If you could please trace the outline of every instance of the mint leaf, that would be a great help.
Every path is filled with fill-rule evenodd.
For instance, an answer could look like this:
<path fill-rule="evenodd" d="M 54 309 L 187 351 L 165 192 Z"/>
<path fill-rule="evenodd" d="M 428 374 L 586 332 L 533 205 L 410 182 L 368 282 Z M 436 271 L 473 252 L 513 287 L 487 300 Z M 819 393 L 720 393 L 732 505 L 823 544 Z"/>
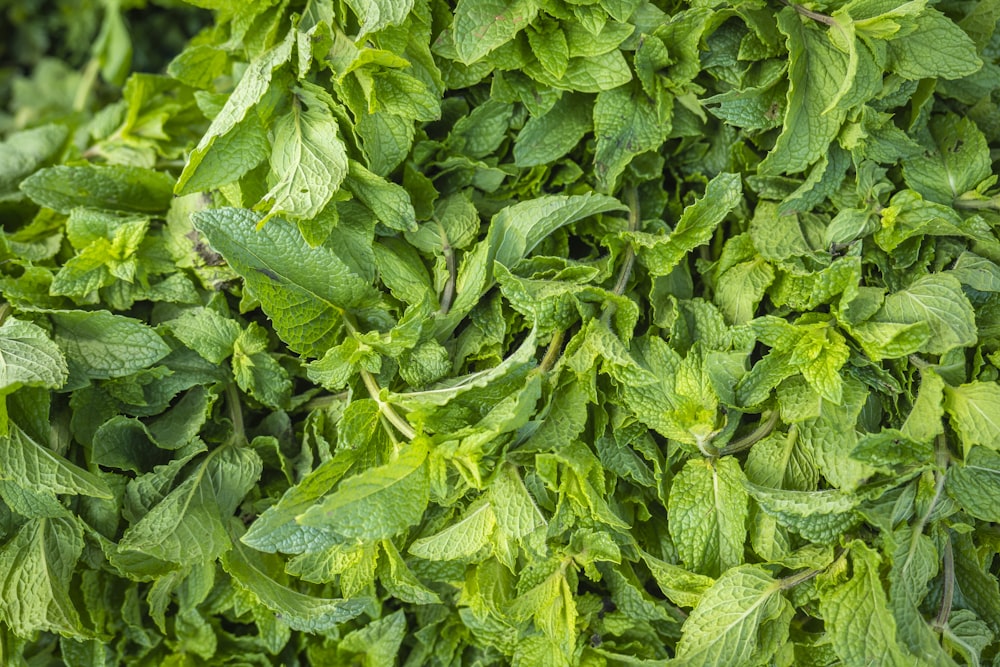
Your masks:
<path fill-rule="evenodd" d="M 487 545 L 496 525 L 496 516 L 489 502 L 484 502 L 474 509 L 470 508 L 463 517 L 445 529 L 433 535 L 415 540 L 408 549 L 409 553 L 428 560 L 452 560 L 470 557 Z"/>
<path fill-rule="evenodd" d="M 401 24 L 413 7 L 413 1 L 395 2 L 388 0 L 351 0 L 347 3 L 357 16 L 361 24 L 359 37 L 378 31 L 387 26 Z"/>
<path fill-rule="evenodd" d="M 781 594 L 781 585 L 759 567 L 746 565 L 728 570 L 702 595 L 697 605 L 683 625 L 681 638 L 677 647 L 678 665 L 711 665 L 723 660 L 735 660 L 740 664 L 762 664 L 767 662 L 777 647 L 773 647 L 769 655 L 760 653 L 755 638 L 766 624 L 773 623 L 779 626 L 776 630 L 787 636 L 791 607 Z"/>
<path fill-rule="evenodd" d="M 573 149 L 593 126 L 592 112 L 586 103 L 586 99 L 578 95 L 568 94 L 562 96 L 548 112 L 540 116 L 534 116 L 527 121 L 516 137 L 513 154 L 516 165 L 522 167 L 544 165 L 560 158 Z"/>
<path fill-rule="evenodd" d="M 224 446 L 208 454 L 187 478 L 166 494 L 143 516 L 126 530 L 119 544 L 119 549 L 126 551 L 137 551 L 159 559 L 185 565 L 211 561 L 221 555 L 231 545 L 226 530 L 227 519 L 261 474 L 261 460 L 254 451 L 233 446 Z"/>
<path fill-rule="evenodd" d="M 535 0 L 461 0 L 455 5 L 452 32 L 456 50 L 461 61 L 467 65 L 474 63 L 492 51 L 505 44 L 532 22 L 538 10 Z"/>
<path fill-rule="evenodd" d="M 82 495 L 109 499 L 113 497 L 111 491 L 104 481 L 94 473 L 78 467 L 50 449 L 46 443 L 39 442 L 16 424 L 11 424 L 7 435 L 0 437 L 0 464 L 2 468 L 0 478 L 29 489 L 36 488 L 52 493 Z"/>
<path fill-rule="evenodd" d="M 318 105 L 303 110 L 300 104 L 294 104 L 291 112 L 275 121 L 275 135 L 271 158 L 272 174 L 276 182 L 262 200 L 269 206 L 269 216 L 283 215 L 291 219 L 315 217 L 329 202 L 347 174 L 347 155 L 343 142 L 338 135 L 338 126 L 331 113 Z"/>
<path fill-rule="evenodd" d="M 629 234 L 628 238 L 636 242 L 640 259 L 645 263 L 653 275 L 668 275 L 686 254 L 709 240 L 715 228 L 740 203 L 742 192 L 741 180 L 736 174 L 719 174 L 707 185 L 704 197 L 685 209 L 674 230 L 665 239 L 642 233 Z"/>
<path fill-rule="evenodd" d="M 67 380 L 68 372 L 65 359 L 61 351 L 46 334 L 44 330 L 34 324 L 8 317 L 0 326 L 0 395 L 9 393 L 23 386 L 38 386 L 50 388 L 58 388 Z"/>
<path fill-rule="evenodd" d="M 909 325 L 918 325 L 924 322 L 928 327 L 930 336 L 917 350 L 935 354 L 942 354 L 955 347 L 972 345 L 977 339 L 974 311 L 963 293 L 958 280 L 946 273 L 921 277 L 904 290 L 887 295 L 881 309 L 872 320 L 876 322 Z"/>
<path fill-rule="evenodd" d="M 714 462 L 690 461 L 678 475 L 671 487 L 668 508 L 673 520 L 670 524 L 671 535 L 685 564 L 697 573 L 715 576 L 743 562 L 743 544 L 746 538 L 747 496 L 743 486 L 744 475 L 735 459 L 727 457 Z"/>
<path fill-rule="evenodd" d="M 1000 190 L 992 161 L 1000 149 L 997 3 L 784 2 L 772 6 L 626 0 L 318 0 L 294 3 L 193 0 L 136 12 L 110 2 L 19 3 L 0 42 L 0 507 L 0 640 L 4 664 L 129 664 L 588 665 L 977 665 L 1000 655 L 1000 592 L 994 559 L 1000 426 Z"/>
<path fill-rule="evenodd" d="M 231 182 L 253 167 L 260 160 L 235 161 L 226 159 L 235 151 L 243 151 L 250 147 L 248 156 L 258 154 L 263 145 L 260 132 L 254 132 L 256 112 L 254 108 L 267 93 L 276 69 L 291 58 L 293 32 L 289 30 L 288 37 L 257 60 L 247 69 L 206 132 L 192 151 L 175 187 L 175 194 L 183 195 Z M 255 137 L 248 142 L 245 137 Z"/>
<path fill-rule="evenodd" d="M 903 665 L 912 664 L 912 658 L 905 653 L 896 641 L 896 625 L 888 609 L 886 595 L 878 575 L 879 556 L 876 552 L 855 542 L 850 550 L 853 575 L 845 582 L 822 590 L 820 596 L 820 611 L 828 627 L 833 646 L 838 656 L 847 663 L 861 663 L 874 660 L 887 665 Z"/>
<path fill-rule="evenodd" d="M 165 173 L 134 167 L 112 166 L 95 166 L 73 167 L 60 165 L 38 171 L 21 183 L 21 190 L 36 203 L 67 214 L 73 209 L 80 206 L 118 211 L 148 213 L 162 213 L 168 208 L 173 190 L 173 179 Z"/>
<path fill-rule="evenodd" d="M 0 144 L 0 182 L 0 197 L 14 192 L 21 181 L 32 174 L 53 157 L 62 146 L 69 134 L 65 125 L 50 124 L 25 130 L 12 134 Z"/>
<path fill-rule="evenodd" d="M 933 118 L 930 127 L 933 143 L 928 154 L 914 157 L 905 161 L 904 173 L 907 184 L 929 200 L 948 205 L 958 196 L 974 188 L 991 174 L 989 151 L 985 138 L 975 124 L 966 119 L 951 114 Z"/>
<path fill-rule="evenodd" d="M 908 79 L 919 79 L 929 77 L 939 77 L 945 79 L 956 79 L 976 72 L 982 65 L 973 42 L 963 30 L 936 9 L 926 9 L 917 17 L 912 32 L 888 41 L 889 68 Z M 941 49 L 928 49 L 930 43 L 943 45 Z"/>
<path fill-rule="evenodd" d="M 848 69 L 847 55 L 839 50 L 816 28 L 802 21 L 796 13 L 786 8 L 778 16 L 778 27 L 787 39 L 790 63 L 788 75 L 789 83 L 783 129 L 776 142 L 774 149 L 759 166 L 759 172 L 764 175 L 801 172 L 821 157 L 840 129 L 847 113 L 841 108 L 827 109 L 843 82 L 847 79 Z"/>
<path fill-rule="evenodd" d="M 982 445 L 993 448 L 997 448 L 1000 435 L 1000 385 L 994 382 L 976 382 L 954 387 L 945 387 L 945 409 L 948 413 L 953 427 L 959 435 L 966 453 L 975 445 Z"/>
<path fill-rule="evenodd" d="M 297 591 L 281 583 L 276 578 L 281 577 L 280 571 L 275 565 L 274 559 L 254 554 L 234 540 L 234 548 L 226 553 L 223 559 L 223 566 L 241 588 L 245 589 L 269 612 L 277 615 L 292 628 L 309 632 L 323 632 L 361 614 L 367 605 L 364 599 L 349 600 L 322 598 Z"/>
<path fill-rule="evenodd" d="M 107 311 L 49 311 L 49 315 L 54 325 L 54 340 L 59 345 L 72 369 L 91 379 L 104 379 L 126 376 L 148 367 L 162 359 L 170 352 L 170 348 L 154 330 L 138 320 L 113 314 Z"/>
<path fill-rule="evenodd" d="M 332 494 L 296 517 L 296 521 L 305 526 L 314 526 L 329 529 L 347 538 L 373 540 L 392 537 L 420 520 L 428 502 L 429 484 L 426 460 L 427 454 L 426 444 L 416 440 L 402 451 L 396 460 L 383 466 L 373 468 L 343 481 Z"/>
<path fill-rule="evenodd" d="M 34 519 L 25 523 L 0 550 L 0 591 L 8 602 L 0 612 L 0 617 L 17 636 L 27 638 L 39 631 L 56 632 L 83 640 L 91 634 L 84 627 L 69 588 L 71 576 L 84 548 L 83 532 L 79 524 L 68 518 Z"/>
<path fill-rule="evenodd" d="M 218 209 L 197 214 L 195 223 L 212 245 L 248 283 L 276 328 L 294 350 L 309 356 L 319 356 L 328 348 L 344 325 L 342 316 L 351 309 L 373 305 L 377 299 L 377 293 L 359 277 L 331 250 L 325 247 L 311 248 L 292 225 L 280 220 L 271 220 L 261 231 L 256 229 L 262 217 L 244 209 Z"/>
<path fill-rule="evenodd" d="M 947 490 L 970 515 L 989 522 L 998 514 L 996 501 L 1000 492 L 1000 455 L 982 447 L 973 447 L 969 452 L 963 465 L 950 469 L 947 479 Z"/>

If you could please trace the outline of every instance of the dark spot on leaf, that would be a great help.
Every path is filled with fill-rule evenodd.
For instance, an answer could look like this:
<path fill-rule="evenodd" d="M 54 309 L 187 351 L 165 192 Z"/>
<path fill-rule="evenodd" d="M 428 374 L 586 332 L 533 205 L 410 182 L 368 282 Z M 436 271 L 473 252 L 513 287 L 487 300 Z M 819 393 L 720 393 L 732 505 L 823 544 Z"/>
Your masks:
<path fill-rule="evenodd" d="M 216 252 L 206 243 L 197 231 L 193 229 L 186 234 L 186 238 L 192 242 L 192 246 L 194 251 L 206 266 L 218 266 L 223 265 L 225 261 L 221 254 Z"/>
<path fill-rule="evenodd" d="M 276 282 L 281 282 L 280 276 L 269 269 L 266 268 L 254 267 L 254 270 L 264 275 L 272 280 Z"/>

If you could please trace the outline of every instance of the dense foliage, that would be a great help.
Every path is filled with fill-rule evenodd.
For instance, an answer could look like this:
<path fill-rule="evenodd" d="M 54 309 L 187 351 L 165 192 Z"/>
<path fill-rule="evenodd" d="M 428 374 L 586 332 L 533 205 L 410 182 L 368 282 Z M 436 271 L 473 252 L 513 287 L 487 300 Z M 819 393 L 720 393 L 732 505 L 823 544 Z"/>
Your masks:
<path fill-rule="evenodd" d="M 774 0 L 194 0 L 145 6 L 116 0 L 2 4 L 0 59 L 0 607 L 0 663 L 16 665 L 409 665 L 930 666 L 1000 664 L 1000 198 L 993 160 L 1000 146 L 1000 0 L 852 0 L 791 4 Z"/>

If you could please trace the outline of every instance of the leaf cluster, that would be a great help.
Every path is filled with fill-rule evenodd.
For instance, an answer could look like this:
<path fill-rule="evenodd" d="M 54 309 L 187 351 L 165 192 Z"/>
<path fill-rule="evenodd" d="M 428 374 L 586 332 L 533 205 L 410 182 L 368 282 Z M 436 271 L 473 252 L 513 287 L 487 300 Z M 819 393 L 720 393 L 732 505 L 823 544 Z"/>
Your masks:
<path fill-rule="evenodd" d="M 1000 147 L 1000 2 L 556 0 L 191 0 L 215 18 L 176 52 L 163 73 L 128 73 L 132 34 L 116 2 L 102 9 L 103 29 L 82 72 L 52 59 L 6 79 L 12 96 L 0 144 L 0 658 L 9 664 L 339 664 L 427 666 L 1000 665 L 1000 540 L 1000 192 L 994 160 Z"/>

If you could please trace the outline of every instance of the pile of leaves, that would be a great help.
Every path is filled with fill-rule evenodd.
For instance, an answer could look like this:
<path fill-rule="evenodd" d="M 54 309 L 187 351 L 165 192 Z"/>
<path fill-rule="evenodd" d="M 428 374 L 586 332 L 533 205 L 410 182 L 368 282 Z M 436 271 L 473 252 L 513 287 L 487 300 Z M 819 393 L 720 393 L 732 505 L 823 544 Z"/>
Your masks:
<path fill-rule="evenodd" d="M 199 10 L 163 3 L 148 24 L 121 2 L 21 3 L 22 41 L 36 36 L 37 63 L 8 58 L 0 73 L 0 298 L 0 663 L 15 665 L 683 666 L 1000 665 L 1000 195 L 993 161 L 1000 149 L 1000 1 L 834 0 L 795 4 L 773 0 L 190 0 Z M 164 59 L 150 37 L 175 11 L 197 31 L 158 73 L 129 73 L 133 58 Z M 57 59 L 64 29 L 97 32 L 81 64 Z M 61 19 L 39 10 L 42 5 L 79 8 Z"/>

